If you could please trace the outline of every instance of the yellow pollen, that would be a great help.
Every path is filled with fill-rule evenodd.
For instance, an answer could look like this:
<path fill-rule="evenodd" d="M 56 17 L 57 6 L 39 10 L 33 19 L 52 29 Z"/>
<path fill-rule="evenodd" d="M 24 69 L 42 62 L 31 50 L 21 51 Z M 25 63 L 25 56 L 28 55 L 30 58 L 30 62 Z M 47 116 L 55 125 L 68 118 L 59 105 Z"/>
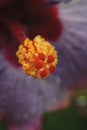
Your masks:
<path fill-rule="evenodd" d="M 33 41 L 27 38 L 25 39 L 24 43 L 20 45 L 18 51 L 17 50 L 16 54 L 18 58 L 18 64 L 19 62 L 22 66 L 23 71 L 27 74 L 27 75 L 32 76 L 36 78 L 41 78 L 43 79 L 50 75 L 55 70 L 58 60 L 57 55 L 57 51 L 56 53 L 55 47 L 54 47 L 47 41 L 39 35 L 35 37 Z"/>

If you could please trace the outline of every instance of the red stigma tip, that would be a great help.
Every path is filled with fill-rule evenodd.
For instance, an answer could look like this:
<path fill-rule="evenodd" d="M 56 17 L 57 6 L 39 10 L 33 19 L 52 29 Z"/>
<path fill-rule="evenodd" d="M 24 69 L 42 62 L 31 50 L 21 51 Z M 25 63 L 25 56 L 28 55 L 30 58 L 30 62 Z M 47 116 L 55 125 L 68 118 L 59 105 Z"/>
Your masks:
<path fill-rule="evenodd" d="M 53 73 L 55 70 L 55 66 L 50 66 L 49 69 L 50 73 Z"/>
<path fill-rule="evenodd" d="M 36 60 L 35 58 L 35 63 L 34 63 L 36 68 L 39 69 L 43 68 L 43 64 L 40 60 Z"/>
<path fill-rule="evenodd" d="M 51 55 L 49 55 L 47 61 L 48 63 L 52 63 L 54 61 L 54 57 Z"/>
<path fill-rule="evenodd" d="M 44 61 L 45 59 L 45 55 L 41 53 L 39 53 L 39 58 Z"/>
<path fill-rule="evenodd" d="M 40 75 L 43 79 L 44 78 L 48 75 L 47 74 L 46 70 L 42 70 L 44 71 L 41 71 Z"/>

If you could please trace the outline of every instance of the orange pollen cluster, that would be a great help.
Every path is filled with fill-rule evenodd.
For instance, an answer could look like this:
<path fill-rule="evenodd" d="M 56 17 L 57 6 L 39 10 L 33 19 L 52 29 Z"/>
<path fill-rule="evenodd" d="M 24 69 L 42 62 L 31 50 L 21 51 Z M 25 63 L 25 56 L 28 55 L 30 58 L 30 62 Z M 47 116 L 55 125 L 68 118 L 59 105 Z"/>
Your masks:
<path fill-rule="evenodd" d="M 18 51 L 17 50 L 16 54 L 18 58 L 18 61 L 22 66 L 23 71 L 28 75 L 32 76 L 36 78 L 40 78 L 44 79 L 45 78 L 55 71 L 56 66 L 58 61 L 57 54 L 57 52 L 56 52 L 54 47 L 47 41 L 39 35 L 35 37 L 33 41 L 27 38 L 28 39 L 25 39 L 24 43 L 20 45 Z"/>

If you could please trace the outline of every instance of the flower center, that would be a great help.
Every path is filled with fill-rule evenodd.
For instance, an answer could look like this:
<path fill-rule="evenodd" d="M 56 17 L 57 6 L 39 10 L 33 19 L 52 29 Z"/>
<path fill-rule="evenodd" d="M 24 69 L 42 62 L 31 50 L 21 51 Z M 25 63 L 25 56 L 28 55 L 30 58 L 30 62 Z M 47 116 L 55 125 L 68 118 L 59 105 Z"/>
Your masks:
<path fill-rule="evenodd" d="M 57 59 L 57 52 L 56 52 L 54 47 L 47 41 L 39 35 L 35 37 L 33 41 L 27 38 L 28 39 L 25 39 L 24 43 L 20 45 L 18 50 L 16 54 L 19 60 L 18 61 L 22 66 L 23 71 L 28 75 L 30 75 L 36 78 L 43 78 L 41 79 L 45 78 L 55 71 L 56 65 L 58 60 Z"/>
<path fill-rule="evenodd" d="M 57 54 L 56 50 L 55 52 L 55 47 L 54 47 L 47 41 L 39 35 L 38 35 L 33 39 L 35 40 L 30 40 L 26 35 L 23 28 L 19 23 L 15 21 L 15 22 L 7 20 L 8 19 L 3 19 L 3 21 L 7 26 L 10 31 L 17 40 L 21 43 L 22 43 L 19 47 L 18 52 L 17 50 L 16 55 L 18 58 L 18 63 L 22 65 L 22 68 L 25 73 L 30 76 L 32 76 L 36 78 L 43 78 L 41 79 L 45 78 L 55 71 L 56 66 L 58 61 Z"/>

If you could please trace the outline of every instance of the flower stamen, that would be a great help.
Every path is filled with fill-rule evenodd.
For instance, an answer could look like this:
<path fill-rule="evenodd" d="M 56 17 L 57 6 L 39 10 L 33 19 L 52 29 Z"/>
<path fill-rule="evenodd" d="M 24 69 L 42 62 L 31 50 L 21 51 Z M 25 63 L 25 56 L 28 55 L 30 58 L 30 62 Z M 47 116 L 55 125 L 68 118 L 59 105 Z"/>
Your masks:
<path fill-rule="evenodd" d="M 19 60 L 18 61 L 22 66 L 24 72 L 28 75 L 30 75 L 36 78 L 42 78 L 42 79 L 47 77 L 48 76 L 52 73 L 53 73 L 56 67 L 56 65 L 58 61 L 57 56 L 57 52 L 56 52 L 54 47 L 52 45 L 39 35 L 35 37 L 33 41 L 27 38 L 28 39 L 25 39 L 24 43 L 19 46 L 19 49 L 16 54 Z"/>

